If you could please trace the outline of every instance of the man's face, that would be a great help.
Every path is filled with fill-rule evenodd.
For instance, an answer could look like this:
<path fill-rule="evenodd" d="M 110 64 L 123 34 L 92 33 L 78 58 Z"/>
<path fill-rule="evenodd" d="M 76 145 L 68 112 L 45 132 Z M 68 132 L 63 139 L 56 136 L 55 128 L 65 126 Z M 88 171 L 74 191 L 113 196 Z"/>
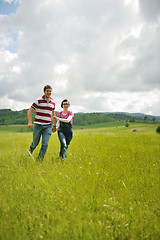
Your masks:
<path fill-rule="evenodd" d="M 44 92 L 46 98 L 49 99 L 51 95 L 52 91 L 52 89 L 46 89 Z"/>

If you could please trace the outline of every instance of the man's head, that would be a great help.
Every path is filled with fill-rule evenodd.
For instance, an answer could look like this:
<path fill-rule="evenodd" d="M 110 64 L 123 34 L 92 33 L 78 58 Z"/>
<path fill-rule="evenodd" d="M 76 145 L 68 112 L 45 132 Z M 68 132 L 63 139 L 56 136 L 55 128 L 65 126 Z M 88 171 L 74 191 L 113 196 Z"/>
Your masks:
<path fill-rule="evenodd" d="M 51 89 L 52 91 L 52 87 L 49 85 L 47 85 L 44 87 L 44 91 L 45 93 L 46 89 Z"/>
<path fill-rule="evenodd" d="M 45 98 L 48 99 L 50 98 L 52 91 L 52 87 L 50 85 L 46 85 L 44 88 L 44 90 Z"/>

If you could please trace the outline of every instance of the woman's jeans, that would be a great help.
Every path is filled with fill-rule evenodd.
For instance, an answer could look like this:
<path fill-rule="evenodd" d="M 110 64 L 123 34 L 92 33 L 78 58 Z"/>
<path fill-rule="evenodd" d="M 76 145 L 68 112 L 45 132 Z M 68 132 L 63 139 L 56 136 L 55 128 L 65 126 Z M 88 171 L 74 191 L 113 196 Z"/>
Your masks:
<path fill-rule="evenodd" d="M 73 132 L 70 132 L 66 133 L 68 132 L 63 132 L 59 130 L 58 132 L 58 136 L 60 141 L 61 146 L 60 148 L 60 152 L 59 156 L 63 159 L 66 159 L 67 155 L 67 149 L 71 141 L 73 136 Z"/>
<path fill-rule="evenodd" d="M 47 150 L 49 140 L 52 132 L 52 128 L 51 124 L 47 125 L 34 124 L 33 131 L 33 142 L 31 143 L 30 150 L 31 154 L 39 143 L 42 135 L 42 143 L 40 151 L 38 157 L 39 159 L 43 160 L 45 154 Z"/>

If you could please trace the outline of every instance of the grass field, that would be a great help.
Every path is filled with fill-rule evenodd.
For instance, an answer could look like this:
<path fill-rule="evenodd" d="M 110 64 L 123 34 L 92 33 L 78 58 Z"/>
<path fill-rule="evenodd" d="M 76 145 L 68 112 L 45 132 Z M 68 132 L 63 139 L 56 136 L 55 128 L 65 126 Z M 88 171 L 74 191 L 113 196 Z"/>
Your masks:
<path fill-rule="evenodd" d="M 138 240 L 149 239 L 160 240 L 160 176 L 159 172 L 160 152 L 160 135 L 155 132 L 156 125 L 138 124 L 127 128 L 123 126 L 116 126 L 75 130 L 73 139 L 68 150 L 68 157 L 64 164 L 58 159 L 59 149 L 59 142 L 56 133 L 52 135 L 43 164 L 35 163 L 32 158 L 28 157 L 27 150 L 32 140 L 32 132 L 28 132 L 0 131 L 0 240 L 22 240 L 51 239 L 56 240 L 87 239 L 97 240 L 101 239 L 114 240 Z M 36 159 L 39 149 L 39 145 L 33 154 Z M 131 131 L 134 129 L 138 130 L 135 132 Z"/>

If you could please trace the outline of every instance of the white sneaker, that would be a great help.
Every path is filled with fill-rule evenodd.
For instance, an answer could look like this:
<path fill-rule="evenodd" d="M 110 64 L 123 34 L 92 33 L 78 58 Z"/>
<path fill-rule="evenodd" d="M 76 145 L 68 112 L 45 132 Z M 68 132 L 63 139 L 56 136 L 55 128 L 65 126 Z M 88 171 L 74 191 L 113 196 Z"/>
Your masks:
<path fill-rule="evenodd" d="M 28 148 L 27 151 L 29 155 L 33 160 L 34 162 L 35 160 L 32 154 Z"/>

